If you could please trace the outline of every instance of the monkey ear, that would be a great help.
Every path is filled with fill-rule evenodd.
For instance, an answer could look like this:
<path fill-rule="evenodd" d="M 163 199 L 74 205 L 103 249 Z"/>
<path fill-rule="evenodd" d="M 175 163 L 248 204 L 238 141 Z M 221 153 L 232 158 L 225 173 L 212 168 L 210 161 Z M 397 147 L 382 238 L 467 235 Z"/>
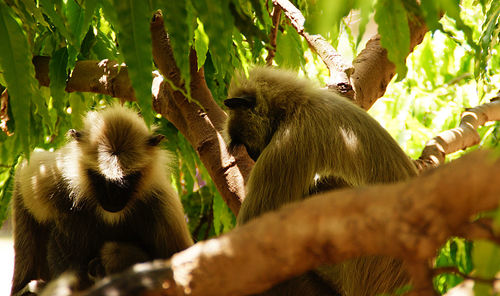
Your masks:
<path fill-rule="evenodd" d="M 71 137 L 77 141 L 81 140 L 82 136 L 82 133 L 81 132 L 74 129 L 70 129 L 67 134 Z"/>
<path fill-rule="evenodd" d="M 249 109 L 255 107 L 256 103 L 256 98 L 253 96 L 244 96 L 246 97 L 241 97 L 229 98 L 225 100 L 224 101 L 225 106 L 226 106 L 230 109 L 235 109 L 239 108 L 244 109 Z"/>
<path fill-rule="evenodd" d="M 147 144 L 150 146 L 157 146 L 165 137 L 164 135 L 158 134 L 159 135 L 154 135 L 150 137 L 147 141 Z"/>

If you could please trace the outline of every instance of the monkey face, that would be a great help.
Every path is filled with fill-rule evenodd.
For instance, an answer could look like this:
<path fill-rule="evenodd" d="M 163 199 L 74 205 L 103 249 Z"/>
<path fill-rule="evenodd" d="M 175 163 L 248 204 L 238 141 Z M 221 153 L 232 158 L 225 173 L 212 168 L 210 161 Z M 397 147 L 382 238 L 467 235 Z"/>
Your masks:
<path fill-rule="evenodd" d="M 98 202 L 104 210 L 114 213 L 123 210 L 127 205 L 136 189 L 141 177 L 141 172 L 132 173 L 119 180 L 109 180 L 97 172 L 88 168 L 87 172 L 89 179 L 97 198 Z"/>

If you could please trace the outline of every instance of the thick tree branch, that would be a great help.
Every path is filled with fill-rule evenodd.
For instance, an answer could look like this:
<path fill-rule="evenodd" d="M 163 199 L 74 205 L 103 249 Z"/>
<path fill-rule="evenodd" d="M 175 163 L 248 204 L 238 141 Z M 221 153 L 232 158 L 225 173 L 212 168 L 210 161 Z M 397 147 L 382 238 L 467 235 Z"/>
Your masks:
<path fill-rule="evenodd" d="M 196 150 L 222 196 L 233 212 L 237 214 L 244 196 L 244 184 L 254 163 L 242 147 L 230 153 L 222 135 L 227 114 L 216 104 L 206 83 L 203 68 L 198 69 L 196 53 L 193 49 L 190 54 L 191 74 L 190 94 L 196 102 L 191 101 L 180 91 L 175 89 L 168 83 L 162 83 L 161 78 L 156 76 L 154 88 L 158 90 L 154 95 L 156 110 L 173 123 L 187 139 Z M 181 80 L 180 72 L 175 62 L 167 33 L 164 28 L 163 18 L 160 12 L 157 12 L 151 24 L 151 29 L 153 44 L 153 57 L 155 62 L 163 75 L 174 84 L 175 88 L 182 89 L 186 87 Z"/>
<path fill-rule="evenodd" d="M 188 249 L 173 256 L 169 264 L 159 264 L 143 267 L 134 279 L 127 276 L 125 281 L 139 283 L 146 275 L 155 278 L 155 273 L 172 269 L 173 275 L 169 281 L 165 275 L 148 283 L 163 283 L 161 279 L 168 280 L 166 288 L 158 284 L 146 289 L 156 289 L 172 295 L 243 295 L 260 292 L 285 279 L 289 278 L 326 263 L 337 263 L 347 259 L 365 255 L 381 254 L 404 259 L 414 280 L 415 291 L 412 295 L 432 295 L 431 284 L 417 279 L 428 279 L 433 273 L 426 263 L 435 256 L 436 251 L 448 238 L 460 234 L 462 229 L 470 223 L 470 218 L 479 212 L 493 209 L 498 206 L 500 193 L 500 161 L 485 151 L 477 151 L 405 183 L 373 186 L 325 193 L 287 206 L 276 212 L 267 214 L 219 238 L 201 242 Z M 96 287 L 101 291 L 122 285 L 124 280 L 119 276 Z M 97 295 L 95 290 L 86 295 Z"/>
<path fill-rule="evenodd" d="M 93 60 L 84 60 L 76 63 L 71 75 L 68 80 L 66 87 L 66 92 L 91 92 L 103 94 L 127 100 L 135 100 L 135 94 L 129 79 L 127 67 L 124 64 L 120 65 L 116 62 L 108 60 L 97 61 Z M 35 56 L 33 60 L 36 76 L 41 86 L 49 86 L 49 65 L 50 57 L 40 56 Z"/>
<path fill-rule="evenodd" d="M 395 74 L 395 66 L 387 57 L 387 50 L 382 47 L 380 43 L 380 36 L 377 35 L 368 41 L 365 48 L 352 63 L 355 70 L 351 78 L 355 94 L 355 103 L 367 110 L 375 103 L 377 99 L 383 96 L 390 81 Z M 415 46 L 421 43 L 428 29 L 424 22 L 416 16 L 408 20 L 410 31 L 410 46 L 408 54 L 412 52 Z"/>
<path fill-rule="evenodd" d="M 462 150 L 477 144 L 480 142 L 480 137 L 477 131 L 478 127 L 483 125 L 487 122 L 500 120 L 500 91 L 499 94 L 488 103 L 469 109 L 462 114 L 460 123 L 458 127 L 447 131 L 442 132 L 432 139 L 428 141 L 419 159 L 414 162 L 421 171 L 425 169 L 436 167 L 443 163 L 446 155 L 457 151 Z"/>

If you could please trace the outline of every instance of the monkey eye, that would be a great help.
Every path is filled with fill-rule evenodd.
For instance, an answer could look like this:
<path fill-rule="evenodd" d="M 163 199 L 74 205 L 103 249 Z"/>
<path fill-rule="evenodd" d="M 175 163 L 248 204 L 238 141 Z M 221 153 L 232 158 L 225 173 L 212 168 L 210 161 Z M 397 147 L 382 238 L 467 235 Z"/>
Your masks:
<path fill-rule="evenodd" d="M 147 143 L 150 146 L 157 146 L 165 137 L 164 135 L 158 134 L 159 135 L 154 135 L 148 138 Z"/>
<path fill-rule="evenodd" d="M 244 109 L 249 109 L 255 107 L 256 103 L 256 98 L 253 96 L 242 96 L 244 97 L 239 97 L 229 98 L 225 100 L 224 101 L 225 106 L 226 106 L 230 109 L 235 109 L 239 108 Z"/>
<path fill-rule="evenodd" d="M 70 129 L 67 134 L 74 139 L 78 141 L 79 140 L 82 138 L 82 132 L 78 131 L 74 129 Z"/>

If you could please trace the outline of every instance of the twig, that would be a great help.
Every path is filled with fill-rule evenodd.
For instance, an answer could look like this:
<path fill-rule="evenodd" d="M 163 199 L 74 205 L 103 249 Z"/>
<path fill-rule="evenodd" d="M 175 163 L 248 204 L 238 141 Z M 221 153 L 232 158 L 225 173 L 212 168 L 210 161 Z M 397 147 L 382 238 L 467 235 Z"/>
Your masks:
<path fill-rule="evenodd" d="M 288 0 L 273 0 L 273 5 L 282 9 L 284 13 L 298 33 L 305 38 L 311 48 L 317 53 L 328 68 L 330 76 L 327 84 L 329 88 L 337 91 L 348 98 L 353 99 L 354 97 L 354 93 L 350 78 L 350 77 L 354 71 L 352 64 L 348 62 L 334 49 L 332 45 L 328 42 L 320 35 L 311 35 L 305 31 L 304 26 L 305 19 L 301 12 Z"/>
<path fill-rule="evenodd" d="M 282 9 L 278 6 L 274 6 L 272 14 L 272 18 L 273 26 L 270 33 L 269 40 L 270 47 L 268 51 L 268 55 L 266 58 L 266 65 L 271 66 L 273 62 L 274 56 L 275 58 L 276 48 L 277 44 L 276 43 L 277 35 L 279 27 L 281 13 Z"/>

